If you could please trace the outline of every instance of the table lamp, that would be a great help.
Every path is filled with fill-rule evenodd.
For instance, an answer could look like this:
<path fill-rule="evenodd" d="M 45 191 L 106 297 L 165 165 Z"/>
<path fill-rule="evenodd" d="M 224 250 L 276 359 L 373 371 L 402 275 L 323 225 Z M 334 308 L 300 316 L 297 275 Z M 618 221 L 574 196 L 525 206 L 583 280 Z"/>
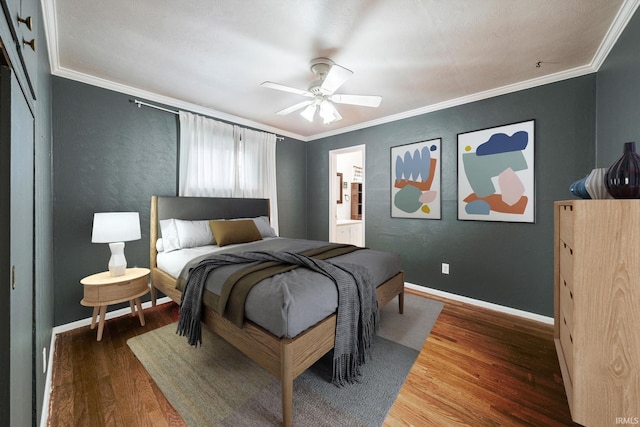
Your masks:
<path fill-rule="evenodd" d="M 141 236 L 139 214 L 138 212 L 107 212 L 107 213 L 94 213 L 92 236 L 92 243 L 109 243 L 111 254 L 108 265 L 110 276 L 120 276 L 125 274 L 126 270 L 127 264 L 124 252 L 125 241 L 139 240 Z"/>

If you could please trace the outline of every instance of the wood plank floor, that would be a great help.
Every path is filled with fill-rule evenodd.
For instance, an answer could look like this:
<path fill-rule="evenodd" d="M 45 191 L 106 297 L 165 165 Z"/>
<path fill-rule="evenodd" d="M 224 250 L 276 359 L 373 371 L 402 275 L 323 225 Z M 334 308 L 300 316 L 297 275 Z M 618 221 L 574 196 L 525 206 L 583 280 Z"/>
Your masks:
<path fill-rule="evenodd" d="M 555 426 L 578 425 L 572 423 L 553 342 L 553 331 L 551 326 L 449 300 L 432 297 L 444 301 L 445 305 L 385 422 L 385 426 Z M 172 303 L 145 310 L 146 326 L 140 326 L 137 317 L 126 316 L 106 321 L 102 342 L 96 342 L 96 331 L 85 327 L 58 335 L 55 346 L 49 426 L 184 426 L 182 421 L 129 349 L 125 342 L 130 338 L 177 320 L 177 306 Z"/>
<path fill-rule="evenodd" d="M 385 422 L 385 426 L 566 426 L 579 425 L 572 422 L 553 340 L 553 326 L 454 301 L 431 297 L 443 301 L 445 305 Z"/>

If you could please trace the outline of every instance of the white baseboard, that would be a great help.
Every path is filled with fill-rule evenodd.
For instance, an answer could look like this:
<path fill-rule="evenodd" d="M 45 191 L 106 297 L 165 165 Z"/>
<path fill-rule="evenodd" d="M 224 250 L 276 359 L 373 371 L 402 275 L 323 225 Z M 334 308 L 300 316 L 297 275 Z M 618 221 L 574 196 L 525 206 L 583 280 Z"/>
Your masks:
<path fill-rule="evenodd" d="M 56 334 L 52 332 L 50 345 L 49 350 L 49 358 L 47 362 L 47 371 L 45 383 L 43 402 L 42 407 L 40 427 L 46 427 L 48 423 L 49 409 L 49 403 L 51 395 L 52 380 L 53 358 L 56 338 Z"/>
<path fill-rule="evenodd" d="M 65 332 L 79 328 L 85 326 L 90 325 L 92 320 L 91 318 L 86 318 L 73 322 L 55 327 L 53 329 L 52 333 L 57 334 Z M 105 316 L 105 320 L 107 320 L 125 315 L 131 312 L 130 308 L 123 308 L 111 312 L 107 312 Z M 162 304 L 173 301 L 168 297 L 164 297 L 157 300 L 157 304 Z M 143 309 L 151 307 L 151 301 L 148 301 L 142 304 Z"/>
<path fill-rule="evenodd" d="M 501 305 L 488 302 L 467 297 L 411 283 L 405 281 L 405 287 L 416 291 L 441 297 L 489 309 L 500 312 L 509 314 L 528 319 L 551 325 L 554 325 L 554 319 L 551 317 L 541 315 Z"/>
<path fill-rule="evenodd" d="M 49 356 L 42 409 L 40 427 L 47 427 L 49 412 L 49 404 L 51 395 L 52 381 L 52 376 L 55 344 L 58 334 L 76 329 L 82 327 L 90 325 L 92 320 L 91 318 L 87 318 L 70 323 L 58 326 L 52 329 L 51 341 L 49 351 Z M 107 312 L 104 319 L 107 320 L 125 315 L 131 312 L 130 308 L 123 308 L 111 312 Z M 168 297 L 164 297 L 157 300 L 157 305 L 168 303 L 173 301 Z M 143 309 L 151 307 L 151 300 L 142 304 Z"/>

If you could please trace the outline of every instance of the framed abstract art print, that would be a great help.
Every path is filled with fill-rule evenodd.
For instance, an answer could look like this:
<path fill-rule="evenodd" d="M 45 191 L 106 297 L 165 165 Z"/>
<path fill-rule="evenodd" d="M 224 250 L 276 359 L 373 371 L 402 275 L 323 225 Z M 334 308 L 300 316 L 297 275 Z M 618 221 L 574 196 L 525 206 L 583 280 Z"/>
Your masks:
<path fill-rule="evenodd" d="M 391 216 L 401 218 L 436 219 L 441 219 L 441 138 L 398 146 L 391 148 Z"/>
<path fill-rule="evenodd" d="M 535 119 L 523 122 L 458 134 L 458 220 L 469 220 L 535 223 L 534 190 L 534 141 Z"/>

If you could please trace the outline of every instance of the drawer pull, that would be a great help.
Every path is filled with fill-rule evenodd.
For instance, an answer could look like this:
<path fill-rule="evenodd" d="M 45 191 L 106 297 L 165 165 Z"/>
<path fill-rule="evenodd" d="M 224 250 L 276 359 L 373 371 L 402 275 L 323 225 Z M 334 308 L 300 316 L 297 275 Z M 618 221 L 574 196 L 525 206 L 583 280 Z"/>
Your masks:
<path fill-rule="evenodd" d="M 567 325 L 567 322 L 565 317 L 563 317 L 564 324 Z"/>
<path fill-rule="evenodd" d="M 573 339 L 571 334 L 569 334 L 569 336 L 571 343 L 573 343 Z"/>
<path fill-rule="evenodd" d="M 132 282 L 130 281 L 126 281 L 128 282 L 119 283 L 118 286 L 125 286 L 130 284 Z"/>
<path fill-rule="evenodd" d="M 573 295 L 572 291 L 569 291 L 570 297 L 573 301 Z"/>
<path fill-rule="evenodd" d="M 18 16 L 17 18 L 18 22 L 24 24 L 31 32 L 33 27 L 33 22 L 32 17 L 22 18 Z"/>
<path fill-rule="evenodd" d="M 23 38 L 22 42 L 23 44 L 23 45 L 31 47 L 31 48 L 34 52 L 36 49 L 36 43 L 35 39 L 28 41 Z"/>
<path fill-rule="evenodd" d="M 567 248 L 567 244 L 563 242 L 564 248 Z"/>
<path fill-rule="evenodd" d="M 563 280 L 563 283 L 566 288 L 567 284 L 566 280 Z"/>

